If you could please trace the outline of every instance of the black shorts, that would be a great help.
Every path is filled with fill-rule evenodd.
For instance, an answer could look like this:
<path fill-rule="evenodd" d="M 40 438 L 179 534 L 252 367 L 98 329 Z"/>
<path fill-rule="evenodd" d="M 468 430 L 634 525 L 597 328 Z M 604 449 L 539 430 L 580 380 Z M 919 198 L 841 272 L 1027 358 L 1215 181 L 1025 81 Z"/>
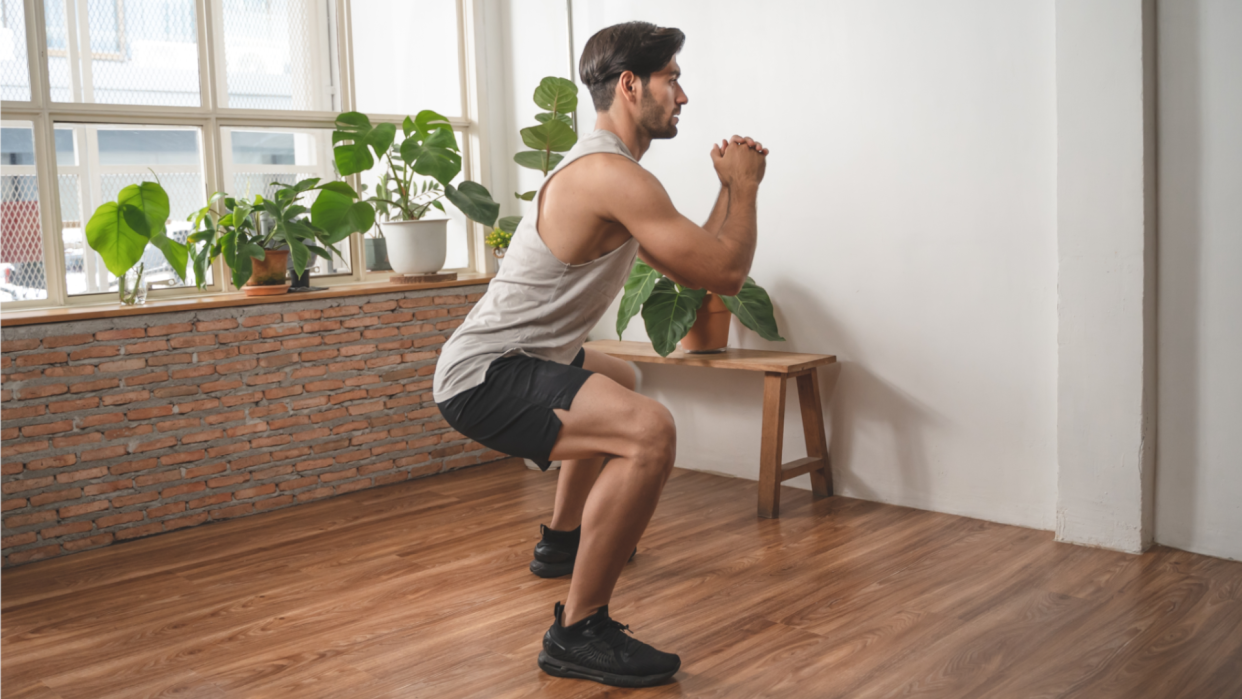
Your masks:
<path fill-rule="evenodd" d="M 565 365 L 524 355 L 511 355 L 499 358 L 489 365 L 483 383 L 437 404 L 445 420 L 459 432 L 491 449 L 532 460 L 546 471 L 552 463 L 549 458 L 562 424 L 553 409 L 568 410 L 578 391 L 593 372 L 584 369 L 585 350 L 580 350 L 571 364 Z"/>

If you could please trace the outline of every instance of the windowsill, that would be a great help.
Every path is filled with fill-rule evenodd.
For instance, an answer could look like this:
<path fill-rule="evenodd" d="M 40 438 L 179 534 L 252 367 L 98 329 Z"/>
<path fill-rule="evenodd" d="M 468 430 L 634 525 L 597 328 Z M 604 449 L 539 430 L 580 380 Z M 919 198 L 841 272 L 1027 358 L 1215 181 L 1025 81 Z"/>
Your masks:
<path fill-rule="evenodd" d="M 265 296 L 248 296 L 240 292 L 224 293 L 205 296 L 158 300 L 151 300 L 141 306 L 128 306 L 117 303 L 0 313 L 0 327 L 80 321 L 83 320 L 196 310 L 293 302 L 307 300 L 466 286 L 489 283 L 494 274 L 458 273 L 458 280 L 431 283 L 397 284 L 386 282 L 367 282 L 337 286 L 321 291 Z"/>

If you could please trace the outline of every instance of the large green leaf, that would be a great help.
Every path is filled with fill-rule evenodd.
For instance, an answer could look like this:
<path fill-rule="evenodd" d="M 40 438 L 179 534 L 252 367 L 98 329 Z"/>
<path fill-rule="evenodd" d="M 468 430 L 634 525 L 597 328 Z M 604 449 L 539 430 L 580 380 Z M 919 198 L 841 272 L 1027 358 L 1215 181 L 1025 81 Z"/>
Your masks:
<path fill-rule="evenodd" d="M 442 185 L 447 185 L 460 172 L 462 164 L 461 154 L 455 152 L 456 142 L 449 130 L 447 139 L 441 132 L 429 136 L 424 142 L 417 134 L 406 139 L 400 147 L 400 154 L 403 161 L 419 174 L 431 177 Z M 442 145 L 449 142 L 453 144 L 454 150 Z"/>
<path fill-rule="evenodd" d="M 515 154 L 514 161 L 520 166 L 539 171 L 549 171 L 554 168 L 565 157 L 557 153 L 553 153 L 549 154 L 544 151 L 524 151 Z"/>
<path fill-rule="evenodd" d="M 661 274 L 641 260 L 636 260 L 630 276 L 625 284 L 616 322 L 616 328 L 619 340 L 633 316 L 637 315 L 642 306 L 649 298 L 658 280 L 662 278 Z"/>
<path fill-rule="evenodd" d="M 294 271 L 297 276 L 301 276 L 307 267 L 311 257 L 311 252 L 299 236 L 295 235 L 287 235 L 287 241 L 293 263 Z"/>
<path fill-rule="evenodd" d="M 373 128 L 367 116 L 359 112 L 348 112 L 338 115 L 332 138 L 334 144 L 351 141 L 349 144 L 335 145 L 334 154 L 338 172 L 345 176 L 369 170 L 375 163 L 368 140 L 371 136 Z M 377 137 L 382 141 L 382 134 Z"/>
<path fill-rule="evenodd" d="M 88 222 L 85 231 L 88 245 L 99 254 L 108 270 L 117 277 L 121 277 L 140 260 L 149 241 L 148 237 L 136 231 L 127 223 L 120 207 L 114 202 L 108 202 L 98 207 Z M 136 212 L 132 207 L 126 207 Z"/>
<path fill-rule="evenodd" d="M 338 187 L 329 188 L 325 185 L 320 191 L 311 207 L 311 221 L 314 226 L 326 232 L 331 242 L 342 239 L 354 232 L 366 232 L 375 224 L 375 210 L 369 203 L 356 201 L 352 195 L 343 193 Z"/>
<path fill-rule="evenodd" d="M 567 114 L 558 114 L 554 116 L 551 112 L 542 112 L 535 115 L 536 120 L 542 124 L 548 122 L 554 118 L 561 121 L 567 125 L 572 127 L 572 122 L 571 117 Z"/>
<path fill-rule="evenodd" d="M 518 226 L 522 220 L 522 216 L 507 216 L 500 219 L 497 224 L 497 227 L 506 232 L 511 234 L 515 233 Z"/>
<path fill-rule="evenodd" d="M 486 188 L 479 184 L 471 181 L 465 181 L 457 188 L 448 183 L 445 187 L 445 197 L 469 218 L 485 226 L 492 227 L 499 213 L 499 204 L 494 201 Z"/>
<path fill-rule="evenodd" d="M 136 230 L 150 237 L 163 234 L 170 211 L 169 198 L 162 186 L 155 182 L 141 182 L 143 183 L 128 186 L 122 189 L 118 195 L 117 202 L 124 212 L 125 207 L 130 206 L 142 212 L 147 228 L 145 232 L 138 226 Z"/>
<path fill-rule="evenodd" d="M 189 256 L 189 250 L 187 246 L 169 237 L 163 233 L 151 237 L 150 242 L 161 251 L 181 281 L 185 282 Z"/>
<path fill-rule="evenodd" d="M 770 297 L 765 290 L 758 285 L 748 276 L 738 296 L 721 296 L 720 298 L 734 315 L 747 327 L 759 334 L 763 339 L 771 341 L 786 341 L 779 334 Z"/>
<path fill-rule="evenodd" d="M 417 132 L 428 133 L 434 130 L 446 129 L 451 131 L 452 125 L 448 118 L 432 110 L 421 110 L 415 117 L 413 121 L 414 126 Z"/>
<path fill-rule="evenodd" d="M 680 287 L 667 278 L 661 278 L 656 283 L 642 309 L 642 314 L 648 334 L 657 353 L 665 357 L 675 350 L 678 342 L 685 337 L 695 321 L 698 310 L 706 293 L 703 289 L 693 290 Z"/>
<path fill-rule="evenodd" d="M 524 143 L 530 148 L 541 151 L 548 150 L 559 152 L 568 151 L 577 141 L 577 135 L 570 126 L 558 120 L 553 120 L 533 127 L 528 127 L 520 131 Z"/>
<path fill-rule="evenodd" d="M 533 96 L 534 102 L 543 109 L 559 114 L 565 114 L 576 110 L 578 88 L 572 81 L 562 78 L 549 76 L 544 78 L 536 89 Z"/>

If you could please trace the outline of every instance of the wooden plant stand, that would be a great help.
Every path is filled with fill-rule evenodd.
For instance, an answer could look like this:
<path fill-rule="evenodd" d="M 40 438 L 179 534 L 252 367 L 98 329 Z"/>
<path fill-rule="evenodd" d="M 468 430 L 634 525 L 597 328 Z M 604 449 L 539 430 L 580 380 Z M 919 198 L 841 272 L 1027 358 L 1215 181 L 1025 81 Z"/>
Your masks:
<path fill-rule="evenodd" d="M 585 347 L 628 361 L 661 364 L 669 364 L 764 372 L 764 383 L 758 513 L 760 517 L 775 518 L 779 516 L 781 482 L 810 473 L 813 492 L 816 497 L 827 497 L 833 494 L 829 452 L 825 434 L 822 406 L 818 385 L 817 367 L 836 362 L 836 356 L 738 349 L 712 354 L 686 354 L 679 350 L 662 358 L 649 343 L 605 340 L 587 343 Z M 788 463 L 782 462 L 787 379 L 796 379 L 804 433 L 808 456 Z"/>

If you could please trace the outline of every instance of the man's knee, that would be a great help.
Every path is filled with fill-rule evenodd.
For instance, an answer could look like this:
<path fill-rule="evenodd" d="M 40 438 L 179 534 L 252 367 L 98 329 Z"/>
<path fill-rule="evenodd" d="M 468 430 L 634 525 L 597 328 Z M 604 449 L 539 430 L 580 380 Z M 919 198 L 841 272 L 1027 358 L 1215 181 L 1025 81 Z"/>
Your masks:
<path fill-rule="evenodd" d="M 671 471 L 676 451 L 676 427 L 672 414 L 663 406 L 653 401 L 633 420 L 631 438 L 635 444 L 637 461 L 647 468 L 658 469 L 665 473 Z"/>

